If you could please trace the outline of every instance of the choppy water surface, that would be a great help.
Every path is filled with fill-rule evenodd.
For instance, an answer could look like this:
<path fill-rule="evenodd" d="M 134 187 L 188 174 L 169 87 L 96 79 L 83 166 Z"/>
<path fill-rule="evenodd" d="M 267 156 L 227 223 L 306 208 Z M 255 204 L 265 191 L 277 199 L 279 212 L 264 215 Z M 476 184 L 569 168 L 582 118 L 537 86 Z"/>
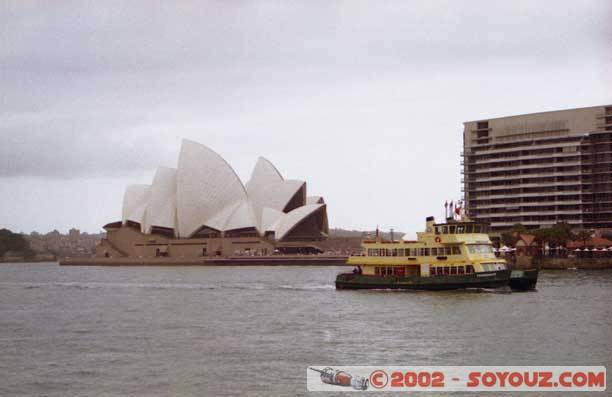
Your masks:
<path fill-rule="evenodd" d="M 334 276 L 344 268 L 290 267 L 246 267 L 242 268 L 200 267 L 60 267 L 55 264 L 0 264 L 0 395 L 238 395 L 307 395 L 305 382 L 306 366 L 312 364 L 379 365 L 605 365 L 612 370 L 612 272 L 546 272 L 541 274 L 537 293 L 336 291 L 333 286 Z"/>

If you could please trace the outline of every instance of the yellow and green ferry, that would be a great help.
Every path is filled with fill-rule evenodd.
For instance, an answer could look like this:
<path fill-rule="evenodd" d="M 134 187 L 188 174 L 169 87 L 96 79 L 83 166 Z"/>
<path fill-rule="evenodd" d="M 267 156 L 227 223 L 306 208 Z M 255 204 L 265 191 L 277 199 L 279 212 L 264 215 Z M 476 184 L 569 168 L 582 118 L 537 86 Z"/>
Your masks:
<path fill-rule="evenodd" d="M 488 225 L 472 221 L 466 218 L 459 220 L 451 218 L 440 224 L 435 223 L 434 217 L 427 217 L 426 222 L 426 231 L 417 233 L 417 241 L 385 241 L 377 235 L 375 240 L 362 240 L 362 254 L 348 257 L 347 264 L 355 266 L 353 272 L 340 274 L 336 278 L 336 289 L 403 289 L 426 290 L 447 290 L 469 288 L 494 288 L 508 286 L 511 272 L 505 260 L 495 256 L 488 233 Z"/>

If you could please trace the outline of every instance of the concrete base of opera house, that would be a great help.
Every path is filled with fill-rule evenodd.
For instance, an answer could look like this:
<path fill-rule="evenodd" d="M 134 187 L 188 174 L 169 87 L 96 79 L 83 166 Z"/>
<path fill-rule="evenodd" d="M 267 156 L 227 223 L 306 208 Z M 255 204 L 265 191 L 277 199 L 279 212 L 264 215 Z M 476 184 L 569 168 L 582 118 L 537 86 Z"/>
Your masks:
<path fill-rule="evenodd" d="M 68 266 L 344 266 L 348 257 L 344 256 L 316 255 L 276 255 L 272 256 L 234 257 L 183 258 L 167 257 L 145 258 L 122 257 L 106 258 L 102 257 L 63 258 L 59 260 L 59 265 Z"/>

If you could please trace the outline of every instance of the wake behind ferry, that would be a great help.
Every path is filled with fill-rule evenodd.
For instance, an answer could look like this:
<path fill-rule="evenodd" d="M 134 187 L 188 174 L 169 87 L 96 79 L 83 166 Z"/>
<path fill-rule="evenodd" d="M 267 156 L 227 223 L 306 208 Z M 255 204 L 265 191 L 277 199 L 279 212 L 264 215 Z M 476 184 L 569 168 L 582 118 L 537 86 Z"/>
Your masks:
<path fill-rule="evenodd" d="M 375 240 L 362 240 L 362 254 L 348 257 L 347 264 L 355 266 L 352 273 L 339 274 L 336 279 L 336 289 L 402 289 L 425 290 L 447 290 L 469 288 L 494 288 L 508 286 L 511 272 L 505 260 L 495 256 L 489 236 L 487 224 L 475 222 L 463 217 L 459 221 L 449 217 L 445 223 L 436 224 L 433 217 L 427 217 L 425 232 L 417 232 L 417 241 L 385 241 L 377 235 Z"/>

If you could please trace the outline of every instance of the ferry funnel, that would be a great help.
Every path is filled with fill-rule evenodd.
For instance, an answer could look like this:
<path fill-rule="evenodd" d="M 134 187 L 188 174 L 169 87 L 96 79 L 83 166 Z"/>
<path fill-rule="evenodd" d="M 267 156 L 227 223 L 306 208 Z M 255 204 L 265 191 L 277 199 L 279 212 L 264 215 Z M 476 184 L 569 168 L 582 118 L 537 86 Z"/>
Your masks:
<path fill-rule="evenodd" d="M 433 216 L 428 216 L 426 219 L 426 229 L 425 229 L 427 233 L 433 233 L 435 220 Z"/>

